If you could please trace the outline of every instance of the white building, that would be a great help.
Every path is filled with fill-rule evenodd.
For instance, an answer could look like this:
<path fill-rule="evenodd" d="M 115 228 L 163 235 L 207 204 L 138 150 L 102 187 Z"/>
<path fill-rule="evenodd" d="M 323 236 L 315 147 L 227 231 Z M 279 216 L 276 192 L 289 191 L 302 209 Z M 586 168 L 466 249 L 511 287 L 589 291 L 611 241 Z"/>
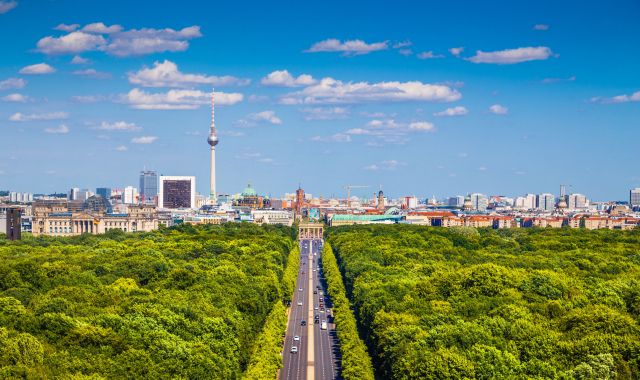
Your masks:
<path fill-rule="evenodd" d="M 160 176 L 159 183 L 158 206 L 159 208 L 170 209 L 196 209 L 196 180 L 195 176 Z"/>
<path fill-rule="evenodd" d="M 123 190 L 122 199 L 124 204 L 137 204 L 138 202 L 138 189 L 132 186 L 128 186 Z"/>
<path fill-rule="evenodd" d="M 488 198 L 486 195 L 478 193 L 474 193 L 470 195 L 472 206 L 474 210 L 482 211 L 486 211 L 486 210 L 488 206 Z"/>
<path fill-rule="evenodd" d="M 570 194 L 568 198 L 568 208 L 571 210 L 579 210 L 588 208 L 589 204 L 589 202 L 585 195 L 581 194 Z"/>
<path fill-rule="evenodd" d="M 635 188 L 630 190 L 630 203 L 631 207 L 640 207 L 640 188 Z"/>
<path fill-rule="evenodd" d="M 553 211 L 555 207 L 555 197 L 553 194 L 545 193 L 544 193 L 537 196 L 536 207 L 537 208 L 544 211 Z"/>
<path fill-rule="evenodd" d="M 294 216 L 292 211 L 284 210 L 252 210 L 251 212 L 254 222 L 258 224 L 280 224 L 288 226 L 292 225 L 294 220 Z"/>

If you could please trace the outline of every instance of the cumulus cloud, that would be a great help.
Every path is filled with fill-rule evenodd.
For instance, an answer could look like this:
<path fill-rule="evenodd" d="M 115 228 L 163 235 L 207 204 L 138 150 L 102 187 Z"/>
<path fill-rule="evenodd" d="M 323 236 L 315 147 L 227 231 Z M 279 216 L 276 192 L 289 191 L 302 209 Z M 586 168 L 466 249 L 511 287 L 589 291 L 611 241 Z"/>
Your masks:
<path fill-rule="evenodd" d="M 454 47 L 447 50 L 452 54 L 452 55 L 458 57 L 464 51 L 464 47 Z"/>
<path fill-rule="evenodd" d="M 238 85 L 245 85 L 249 84 L 250 80 L 237 78 L 232 76 L 209 76 L 201 74 L 188 74 L 180 72 L 177 65 L 169 60 L 161 62 L 155 62 L 153 68 L 144 68 L 136 72 L 132 72 L 128 73 L 128 79 L 130 83 L 146 87 L 191 87 L 195 85 L 210 85 L 215 86 Z"/>
<path fill-rule="evenodd" d="M 424 60 L 429 59 L 444 58 L 444 56 L 443 55 L 435 54 L 431 51 L 425 51 L 425 52 L 418 53 L 416 57 L 419 59 Z"/>
<path fill-rule="evenodd" d="M 304 119 L 308 121 L 315 120 L 330 120 L 341 119 L 346 118 L 349 114 L 349 110 L 344 107 L 311 107 L 299 110 L 304 113 Z"/>
<path fill-rule="evenodd" d="M 340 104 L 409 101 L 453 101 L 461 99 L 461 95 L 457 90 L 445 85 L 435 84 L 428 84 L 417 81 L 405 82 L 381 82 L 377 83 L 359 82 L 344 82 L 330 78 L 323 78 L 319 83 L 307 87 L 299 91 L 288 94 L 280 99 L 280 103 L 289 105 L 298 104 Z"/>
<path fill-rule="evenodd" d="M 94 103 L 107 100 L 110 98 L 108 96 L 100 95 L 81 95 L 79 96 L 73 96 L 72 99 L 74 102 L 81 103 Z"/>
<path fill-rule="evenodd" d="M 169 90 L 168 92 L 156 93 L 152 93 L 146 92 L 135 87 L 121 98 L 122 102 L 129 104 L 132 108 L 148 110 L 178 110 L 195 109 L 203 105 L 210 104 L 211 93 L 195 90 Z M 239 93 L 233 93 L 215 92 L 216 105 L 233 105 L 243 100 L 243 95 Z"/>
<path fill-rule="evenodd" d="M 61 24 L 55 29 L 67 32 L 67 34 L 60 36 L 48 36 L 39 40 L 37 44 L 37 50 L 47 55 L 66 54 L 77 54 L 88 51 L 100 50 L 115 56 L 127 56 L 140 55 L 170 51 L 174 52 L 186 50 L 189 46 L 189 40 L 202 36 L 199 25 L 176 30 L 168 28 L 162 29 L 155 29 L 149 28 L 125 30 L 119 25 L 107 26 L 103 23 L 99 22 L 86 25 L 81 30 L 77 24 L 69 25 Z"/>
<path fill-rule="evenodd" d="M 17 93 L 13 93 L 2 97 L 2 101 L 9 102 L 14 102 L 23 103 L 28 101 L 30 97 Z"/>
<path fill-rule="evenodd" d="M 115 150 L 121 152 L 127 151 L 129 149 L 126 146 L 122 145 L 121 145 L 117 147 L 116 146 Z"/>
<path fill-rule="evenodd" d="M 20 78 L 8 78 L 8 79 L 1 81 L 0 82 L 0 90 L 16 89 L 20 89 L 25 87 L 27 82 L 24 79 Z"/>
<path fill-rule="evenodd" d="M 522 47 L 514 49 L 508 49 L 499 51 L 485 52 L 478 50 L 474 56 L 467 59 L 470 61 L 476 63 L 503 64 L 513 64 L 537 60 L 547 60 L 552 54 L 551 48 L 540 46 L 538 47 Z"/>
<path fill-rule="evenodd" d="M 134 123 L 130 123 L 123 121 L 119 121 L 111 123 L 107 122 L 102 122 L 99 127 L 94 128 L 100 130 L 113 131 L 138 131 L 142 129 L 142 128 L 138 126 Z"/>
<path fill-rule="evenodd" d="M 15 8 L 18 4 L 18 2 L 14 0 L 0 0 L 0 14 L 2 14 L 6 13 Z"/>
<path fill-rule="evenodd" d="M 434 113 L 434 116 L 456 116 L 465 115 L 469 112 L 468 111 L 464 106 L 458 106 L 454 107 L 448 108 L 442 111 Z"/>
<path fill-rule="evenodd" d="M 78 70 L 73 72 L 74 75 L 83 76 L 98 79 L 107 79 L 111 77 L 111 74 L 104 72 L 100 72 L 94 69 L 88 69 L 84 70 Z"/>
<path fill-rule="evenodd" d="M 102 36 L 79 31 L 75 31 L 60 37 L 47 36 L 39 40 L 36 45 L 38 51 L 48 55 L 67 54 L 74 54 L 101 49 L 105 46 L 106 41 Z"/>
<path fill-rule="evenodd" d="M 45 63 L 40 63 L 38 64 L 30 65 L 22 68 L 19 72 L 21 74 L 35 75 L 42 74 L 48 74 L 53 73 L 57 70 L 56 69 L 49 65 Z"/>
<path fill-rule="evenodd" d="M 435 131 L 435 127 L 433 123 L 422 121 L 418 122 L 413 122 L 409 124 L 409 129 L 412 130 L 418 131 L 433 132 Z"/>
<path fill-rule="evenodd" d="M 541 31 L 545 31 L 549 29 L 551 27 L 547 24 L 537 24 L 533 26 L 533 29 L 536 30 Z"/>
<path fill-rule="evenodd" d="M 631 94 L 627 94 L 619 95 L 611 97 L 595 97 L 591 99 L 591 101 L 605 104 L 610 103 L 621 103 L 636 102 L 640 102 L 640 91 L 637 91 Z"/>
<path fill-rule="evenodd" d="M 407 40 L 403 41 L 402 41 L 394 43 L 392 47 L 394 49 L 400 49 L 409 47 L 413 45 L 413 44 L 411 41 Z"/>
<path fill-rule="evenodd" d="M 503 115 L 508 113 L 508 108 L 503 106 L 499 104 L 495 104 L 491 106 L 490 105 L 489 109 L 491 113 L 499 115 Z"/>
<path fill-rule="evenodd" d="M 70 130 L 66 125 L 62 124 L 57 127 L 55 127 L 45 128 L 44 132 L 51 134 L 66 134 L 70 132 Z"/>
<path fill-rule="evenodd" d="M 83 27 L 82 31 L 90 33 L 99 34 L 109 34 L 116 33 L 122 31 L 122 26 L 118 25 L 107 26 L 101 22 L 89 24 Z"/>
<path fill-rule="evenodd" d="M 258 125 L 262 122 L 271 123 L 269 124 L 278 125 L 282 124 L 282 120 L 276 115 L 275 111 L 269 110 L 249 114 L 245 119 L 241 119 L 234 123 L 235 127 L 244 128 L 254 127 Z"/>
<path fill-rule="evenodd" d="M 266 76 L 261 79 L 261 84 L 267 86 L 293 87 L 313 85 L 317 82 L 311 75 L 306 74 L 302 74 L 297 77 L 295 77 L 286 70 L 278 70 L 270 73 Z"/>
<path fill-rule="evenodd" d="M 76 55 L 72 58 L 71 63 L 74 64 L 79 65 L 83 64 L 87 64 L 90 63 L 89 59 L 84 58 L 78 55 Z"/>
<path fill-rule="evenodd" d="M 68 118 L 68 113 L 64 112 L 58 112 L 35 114 L 23 114 L 19 112 L 14 114 L 9 117 L 9 121 L 20 122 L 38 121 L 59 120 Z"/>
<path fill-rule="evenodd" d="M 311 53 L 320 52 L 341 52 L 345 56 L 350 56 L 367 54 L 376 51 L 384 50 L 388 49 L 388 42 L 386 41 L 373 43 L 369 44 L 361 40 L 346 40 L 343 42 L 337 39 L 328 39 L 314 44 L 307 50 L 305 52 Z"/>
<path fill-rule="evenodd" d="M 332 135 L 324 137 L 325 136 L 315 136 L 311 138 L 311 141 L 320 142 L 326 142 L 343 143 L 347 143 L 351 142 L 351 136 L 347 134 L 343 133 L 337 133 Z"/>
<path fill-rule="evenodd" d="M 131 139 L 131 143 L 136 144 L 151 144 L 157 140 L 159 138 L 156 136 L 138 136 L 140 137 L 135 137 Z"/>

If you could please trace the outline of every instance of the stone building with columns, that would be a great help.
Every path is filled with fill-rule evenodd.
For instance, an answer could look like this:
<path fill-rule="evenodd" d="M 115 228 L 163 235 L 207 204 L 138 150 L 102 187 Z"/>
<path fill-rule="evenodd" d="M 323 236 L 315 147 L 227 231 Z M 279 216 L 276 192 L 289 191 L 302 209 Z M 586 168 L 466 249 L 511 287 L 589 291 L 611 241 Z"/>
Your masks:
<path fill-rule="evenodd" d="M 32 235 L 37 236 L 43 235 L 54 236 L 73 236 L 85 233 L 96 234 L 101 234 L 113 229 L 117 229 L 127 232 L 135 232 L 139 231 L 146 232 L 157 229 L 159 224 L 157 211 L 154 206 L 146 205 L 128 205 L 126 213 L 108 213 L 104 210 L 99 210 L 89 207 L 79 210 L 76 205 L 70 205 L 64 200 L 56 200 L 54 201 L 37 201 L 33 205 Z"/>

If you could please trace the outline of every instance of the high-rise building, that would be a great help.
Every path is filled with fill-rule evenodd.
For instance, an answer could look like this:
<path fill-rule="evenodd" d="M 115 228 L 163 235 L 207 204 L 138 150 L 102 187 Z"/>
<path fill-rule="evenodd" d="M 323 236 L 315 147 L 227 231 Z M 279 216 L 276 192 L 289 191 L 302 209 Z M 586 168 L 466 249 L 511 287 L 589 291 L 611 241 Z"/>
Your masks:
<path fill-rule="evenodd" d="M 546 211 L 553 211 L 555 207 L 555 196 L 552 194 L 546 193 L 541 194 L 537 195 L 536 204 L 536 208 Z"/>
<path fill-rule="evenodd" d="M 630 190 L 630 203 L 631 207 L 640 207 L 640 188 L 635 188 Z"/>
<path fill-rule="evenodd" d="M 96 188 L 96 194 L 107 200 L 110 200 L 111 196 L 111 189 L 109 188 L 104 187 L 100 188 Z"/>
<path fill-rule="evenodd" d="M 589 206 L 589 202 L 585 195 L 579 194 L 570 194 L 568 197 L 568 207 L 570 210 L 574 210 L 585 209 Z"/>
<path fill-rule="evenodd" d="M 76 187 L 77 188 L 71 188 L 68 193 L 68 200 L 77 200 L 79 195 L 80 189 Z"/>
<path fill-rule="evenodd" d="M 196 181 L 194 176 L 160 176 L 159 183 L 158 208 L 174 209 L 194 209 L 196 205 L 195 196 Z"/>
<path fill-rule="evenodd" d="M 8 240 L 21 240 L 21 208 L 6 208 L 6 234 Z"/>
<path fill-rule="evenodd" d="M 219 141 L 216 130 L 215 125 L 215 110 L 214 95 L 214 91 L 212 91 L 211 98 L 211 123 L 210 132 L 208 136 L 207 141 L 210 146 L 210 199 L 213 204 L 217 203 L 216 182 L 215 157 L 215 148 Z"/>
<path fill-rule="evenodd" d="M 488 206 L 488 199 L 486 195 L 478 193 L 474 193 L 470 195 L 472 206 L 474 210 L 482 211 L 486 211 L 486 210 Z"/>
<path fill-rule="evenodd" d="M 448 206 L 457 207 L 462 207 L 464 203 L 465 197 L 463 196 L 458 195 L 458 196 L 448 198 Z"/>
<path fill-rule="evenodd" d="M 377 200 L 376 208 L 380 210 L 384 210 L 385 208 L 385 198 L 384 194 L 382 190 L 381 189 L 378 193 Z"/>
<path fill-rule="evenodd" d="M 152 170 L 144 170 L 140 172 L 139 190 L 140 194 L 140 202 L 144 204 L 150 204 L 154 203 L 156 198 L 158 194 L 158 179 L 157 172 Z"/>
<path fill-rule="evenodd" d="M 138 191 L 135 187 L 131 186 L 127 186 L 123 191 L 122 199 L 124 204 L 135 204 L 139 203 L 138 200 Z"/>

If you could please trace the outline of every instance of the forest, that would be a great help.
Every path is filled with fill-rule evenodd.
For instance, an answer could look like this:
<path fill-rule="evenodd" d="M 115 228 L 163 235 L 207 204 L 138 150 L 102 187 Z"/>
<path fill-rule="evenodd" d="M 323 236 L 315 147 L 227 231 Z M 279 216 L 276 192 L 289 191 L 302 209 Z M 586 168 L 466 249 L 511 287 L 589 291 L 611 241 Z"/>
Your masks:
<path fill-rule="evenodd" d="M 277 371 L 278 362 L 273 363 L 276 341 L 267 349 L 256 347 L 257 336 L 264 336 L 265 325 L 284 331 L 282 300 L 290 296 L 297 271 L 297 248 L 295 230 L 286 227 L 260 226 L 245 223 L 195 227 L 186 225 L 147 233 L 126 234 L 113 229 L 104 235 L 86 235 L 68 238 L 26 237 L 22 241 L 12 242 L 0 238 L 0 378 L 41 378 L 230 379 L 242 378 L 252 359 L 252 352 L 270 362 Z M 253 358 L 254 371 L 258 371 L 263 360 Z M 296 260 L 288 266 L 291 253 Z"/>
<path fill-rule="evenodd" d="M 640 231 L 552 229 L 520 229 L 497 230 L 460 227 L 451 229 L 403 225 L 370 225 L 332 228 L 327 231 L 327 239 L 333 248 L 358 324 L 359 331 L 373 360 L 377 379 L 639 379 L 640 373 Z"/>

